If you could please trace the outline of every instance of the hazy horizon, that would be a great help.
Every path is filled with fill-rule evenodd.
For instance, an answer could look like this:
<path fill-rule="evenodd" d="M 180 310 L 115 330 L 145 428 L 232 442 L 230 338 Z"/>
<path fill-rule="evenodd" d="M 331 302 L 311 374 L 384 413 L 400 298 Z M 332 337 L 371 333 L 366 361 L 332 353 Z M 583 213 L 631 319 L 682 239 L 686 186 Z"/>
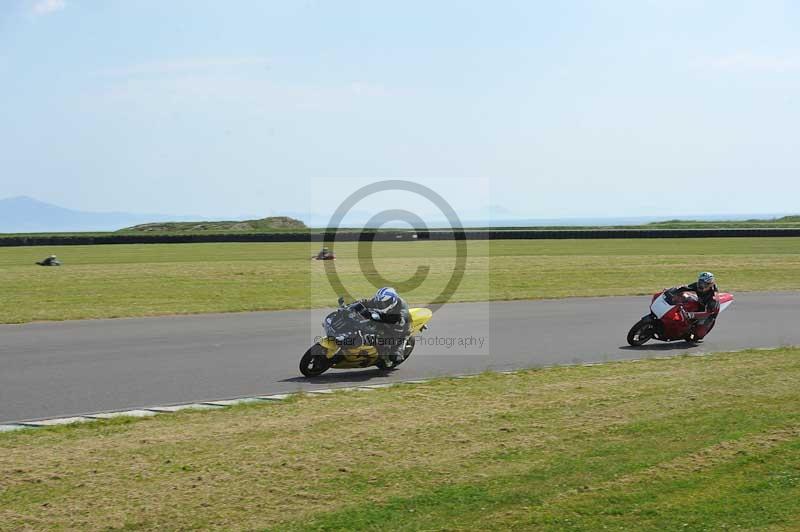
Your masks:
<path fill-rule="evenodd" d="M 28 196 L 19 196 L 10 198 L 0 198 L 0 233 L 108 231 L 114 231 L 127 227 L 146 223 L 224 221 L 220 218 L 198 214 L 174 213 L 128 213 L 116 211 L 79 211 L 43 202 Z M 583 217 L 563 218 L 504 218 L 500 217 L 478 218 L 460 217 L 460 223 L 465 227 L 541 226 L 554 225 L 568 226 L 635 225 L 671 220 L 670 216 L 652 216 L 630 217 L 623 216 L 592 218 Z M 777 218 L 798 213 L 745 213 L 726 215 L 707 213 L 682 217 L 683 220 L 711 221 L 733 221 L 751 219 L 766 219 Z M 328 227 L 332 213 L 307 213 L 287 212 L 272 214 L 276 216 L 289 216 L 302 221 L 311 228 Z M 372 215 L 369 211 L 353 211 L 345 220 L 341 227 L 363 227 Z M 425 218 L 424 223 L 431 228 L 450 227 L 449 221 L 441 217 Z M 225 221 L 238 221 L 265 218 L 260 215 L 253 214 L 233 217 Z M 389 228 L 405 228 L 406 224 L 394 222 L 383 226 Z M 14 213 L 5 212 L 7 204 L 13 204 Z M 65 217 L 79 225 L 63 225 Z M 25 207 L 31 214 L 26 218 L 20 212 Z M 54 213 L 49 211 L 51 207 L 56 209 Z"/>
<path fill-rule="evenodd" d="M 750 213 L 795 213 L 800 190 L 796 132 L 800 109 L 794 102 L 800 86 L 800 5 L 788 1 L 695 3 L 688 0 L 598 3 L 575 0 L 556 4 L 410 1 L 402 5 L 352 1 L 329 3 L 159 1 L 11 0 L 0 5 L 0 108 L 7 126 L 0 131 L 0 195 L 25 196 L 77 210 L 235 218 L 293 213 L 327 214 L 361 185 L 385 179 L 404 179 L 430 186 L 466 220 L 490 213 L 512 219 L 734 216 Z M 434 207 L 402 194 L 383 194 L 356 207 L 366 212 L 403 208 L 427 218 L 438 215 Z"/>

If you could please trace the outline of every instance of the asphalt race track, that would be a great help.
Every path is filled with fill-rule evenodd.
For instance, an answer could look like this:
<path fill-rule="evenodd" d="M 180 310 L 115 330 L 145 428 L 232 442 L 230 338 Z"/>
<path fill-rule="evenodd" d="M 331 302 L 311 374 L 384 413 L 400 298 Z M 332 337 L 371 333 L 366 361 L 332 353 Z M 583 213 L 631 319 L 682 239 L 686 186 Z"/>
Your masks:
<path fill-rule="evenodd" d="M 430 329 L 422 334 L 429 344 L 418 343 L 413 356 L 399 370 L 385 374 L 375 370 L 332 370 L 312 382 L 299 376 L 298 359 L 321 331 L 320 322 L 326 311 L 291 311 L 41 323 L 0 326 L 0 423 L 124 409 L 361 384 L 370 384 L 443 375 L 476 373 L 488 369 L 504 370 L 543 365 L 579 363 L 660 356 L 690 352 L 705 352 L 800 344 L 800 292 L 762 293 L 739 293 L 734 304 L 723 313 L 705 344 L 693 348 L 682 342 L 668 344 L 654 341 L 634 350 L 624 340 L 631 325 L 647 312 L 649 297 L 582 298 L 571 299 L 446 305 L 434 315 Z"/>

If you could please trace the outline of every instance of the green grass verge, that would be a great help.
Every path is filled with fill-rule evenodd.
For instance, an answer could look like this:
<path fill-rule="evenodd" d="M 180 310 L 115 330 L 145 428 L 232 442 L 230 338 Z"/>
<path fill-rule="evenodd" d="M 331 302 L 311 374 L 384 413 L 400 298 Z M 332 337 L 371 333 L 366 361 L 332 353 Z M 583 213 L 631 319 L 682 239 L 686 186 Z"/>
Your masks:
<path fill-rule="evenodd" d="M 324 263 L 308 260 L 319 246 L 302 243 L 212 243 L 204 244 L 174 244 L 0 248 L 0 323 L 21 323 L 31 321 L 323 307 L 333 304 L 337 296 L 325 276 Z M 800 290 L 800 238 L 722 238 L 718 239 L 546 240 L 467 241 L 468 257 L 464 271 L 464 280 L 450 301 L 471 301 L 646 294 L 663 287 L 691 281 L 701 269 L 715 271 L 722 288 L 729 290 Z M 357 297 L 372 293 L 379 273 L 400 288 L 414 306 L 437 302 L 455 267 L 454 242 L 391 242 L 374 244 L 375 265 L 361 268 L 355 242 L 336 245 L 336 269 L 346 287 Z M 409 278 L 421 264 L 431 268 L 426 281 L 412 291 L 397 282 Z M 42 268 L 32 264 L 48 253 L 56 253 L 66 264 L 59 268 Z"/>
<path fill-rule="evenodd" d="M 222 411 L 181 413 L 133 421 L 127 420 L 0 434 L 0 530 L 34 529 L 407 530 L 700 530 L 749 529 L 796 530 L 800 524 L 800 349 L 784 349 L 525 371 L 510 375 L 487 374 L 468 380 L 442 379 L 421 385 L 293 399 L 286 403 L 237 407 Z"/>

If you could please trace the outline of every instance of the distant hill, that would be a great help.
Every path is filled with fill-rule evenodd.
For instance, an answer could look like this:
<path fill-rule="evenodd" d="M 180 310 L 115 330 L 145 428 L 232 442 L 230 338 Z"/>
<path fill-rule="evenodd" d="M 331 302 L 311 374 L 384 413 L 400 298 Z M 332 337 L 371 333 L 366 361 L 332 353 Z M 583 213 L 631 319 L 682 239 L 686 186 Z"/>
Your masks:
<path fill-rule="evenodd" d="M 684 220 L 676 219 L 663 221 L 651 222 L 646 226 L 662 229 L 683 229 L 696 228 L 700 229 L 723 228 L 756 228 L 760 227 L 781 228 L 792 228 L 800 226 L 800 215 L 789 215 L 780 217 L 764 219 L 728 220 L 730 221 L 716 220 Z"/>
<path fill-rule="evenodd" d="M 303 230 L 307 225 L 295 217 L 302 216 L 311 227 L 327 227 L 329 217 L 315 214 L 283 212 L 291 215 L 239 221 L 196 221 L 200 216 L 185 216 L 115 212 L 88 212 L 69 209 L 43 202 L 27 196 L 0 199 L 0 233 L 56 233 L 79 232 L 108 232 L 119 231 L 140 233 L 199 232 L 265 232 Z M 787 216 L 763 214 L 728 216 L 715 215 L 663 221 L 646 218 L 580 218 L 558 219 L 486 219 L 465 217 L 462 221 L 463 227 L 482 228 L 537 228 L 541 229 L 620 228 L 683 229 L 742 228 L 766 227 L 777 228 L 800 228 L 800 215 Z M 353 212 L 343 227 L 363 227 L 364 222 L 371 217 L 371 212 Z M 449 227 L 449 222 L 440 220 L 425 220 L 430 228 Z"/>
<path fill-rule="evenodd" d="M 212 221 L 190 222 L 167 222 L 142 224 L 120 230 L 120 232 L 155 232 L 162 233 L 171 232 L 244 232 L 253 231 L 276 230 L 307 229 L 306 225 L 301 221 L 293 218 L 281 216 L 253 220 L 235 221 Z"/>
<path fill-rule="evenodd" d="M 12 198 L 0 199 L 0 233 L 68 232 L 101 231 L 113 231 L 120 228 L 149 221 L 153 221 L 178 218 L 173 216 L 146 214 L 136 214 L 120 212 L 88 212 L 69 209 L 43 202 L 27 196 L 21 196 Z"/>
<path fill-rule="evenodd" d="M 196 217 L 156 214 L 142 214 L 119 212 L 89 212 L 70 209 L 51 204 L 26 196 L 0 199 L 0 233 L 45 233 L 129 231 L 139 232 L 230 231 L 249 231 L 287 229 L 302 229 L 307 228 L 303 222 L 290 217 L 278 216 L 256 220 L 234 221 L 189 221 Z"/>

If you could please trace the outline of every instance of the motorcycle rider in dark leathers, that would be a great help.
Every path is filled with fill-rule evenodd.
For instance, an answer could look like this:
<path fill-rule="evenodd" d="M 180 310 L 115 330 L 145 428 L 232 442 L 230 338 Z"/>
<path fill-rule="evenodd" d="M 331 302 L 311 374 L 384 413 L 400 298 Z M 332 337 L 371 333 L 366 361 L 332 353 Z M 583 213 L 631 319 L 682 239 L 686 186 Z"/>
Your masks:
<path fill-rule="evenodd" d="M 718 288 L 716 284 L 714 275 L 710 272 L 703 272 L 699 274 L 697 282 L 671 289 L 671 292 L 676 293 L 684 291 L 692 291 L 697 294 L 700 302 L 705 309 L 701 312 L 693 312 L 687 313 L 688 319 L 694 322 L 694 324 L 691 335 L 697 340 L 701 340 L 713 327 L 719 311 L 719 304 L 715 296 L 718 292 Z"/>
<path fill-rule="evenodd" d="M 376 324 L 377 334 L 374 342 L 379 354 L 384 360 L 398 363 L 404 361 L 405 344 L 410 332 L 410 315 L 408 305 L 397 293 L 392 287 L 382 287 L 372 298 L 360 300 L 367 310 L 371 318 Z"/>
<path fill-rule="evenodd" d="M 37 265 L 44 266 L 60 266 L 61 262 L 59 261 L 55 255 L 51 255 L 40 261 L 36 262 Z"/>

